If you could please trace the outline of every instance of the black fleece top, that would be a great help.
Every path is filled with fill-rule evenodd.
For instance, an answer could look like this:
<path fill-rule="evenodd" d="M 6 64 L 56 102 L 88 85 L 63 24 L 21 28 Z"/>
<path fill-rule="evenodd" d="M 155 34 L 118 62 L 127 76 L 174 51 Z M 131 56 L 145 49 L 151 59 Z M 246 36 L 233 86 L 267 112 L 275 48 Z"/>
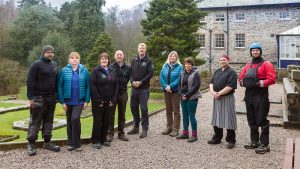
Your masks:
<path fill-rule="evenodd" d="M 47 58 L 43 57 L 40 57 L 42 58 L 38 60 L 33 63 L 30 67 L 27 80 L 27 96 L 29 100 L 32 100 L 34 96 L 53 96 L 56 94 L 57 78 L 57 66 L 56 62 L 52 61 Z"/>
<path fill-rule="evenodd" d="M 90 85 L 91 91 L 91 95 L 92 101 L 101 103 L 103 102 L 107 102 L 111 101 L 114 105 L 115 104 L 117 96 L 118 90 L 117 76 L 115 70 L 110 67 L 109 67 L 107 71 L 103 68 L 101 66 L 97 66 L 99 67 L 94 68 L 91 74 L 91 81 Z"/>
<path fill-rule="evenodd" d="M 131 83 L 134 81 L 141 81 L 142 83 L 142 85 L 137 89 L 146 89 L 150 87 L 150 80 L 153 76 L 154 73 L 152 59 L 147 55 L 145 55 L 141 60 L 138 55 L 137 57 L 136 57 L 131 60 L 130 79 Z"/>
<path fill-rule="evenodd" d="M 127 85 L 129 81 L 130 77 L 130 67 L 125 63 L 124 62 L 122 66 L 118 66 L 120 65 L 116 62 L 115 62 L 109 66 L 114 69 L 116 71 L 118 83 L 119 88 L 119 92 L 117 93 L 122 94 L 127 92 Z"/>

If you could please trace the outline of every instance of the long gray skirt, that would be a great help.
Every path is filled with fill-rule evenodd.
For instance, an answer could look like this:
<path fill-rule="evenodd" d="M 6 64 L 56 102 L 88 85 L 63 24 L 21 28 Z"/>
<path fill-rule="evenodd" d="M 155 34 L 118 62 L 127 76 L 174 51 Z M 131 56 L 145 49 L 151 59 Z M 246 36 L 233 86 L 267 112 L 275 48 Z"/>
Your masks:
<path fill-rule="evenodd" d="M 237 124 L 235 108 L 235 98 L 233 94 L 229 94 L 231 95 L 221 96 L 221 98 L 219 99 L 214 99 L 213 104 L 213 111 L 212 122 L 211 124 L 220 128 L 231 129 L 236 130 L 237 128 Z"/>

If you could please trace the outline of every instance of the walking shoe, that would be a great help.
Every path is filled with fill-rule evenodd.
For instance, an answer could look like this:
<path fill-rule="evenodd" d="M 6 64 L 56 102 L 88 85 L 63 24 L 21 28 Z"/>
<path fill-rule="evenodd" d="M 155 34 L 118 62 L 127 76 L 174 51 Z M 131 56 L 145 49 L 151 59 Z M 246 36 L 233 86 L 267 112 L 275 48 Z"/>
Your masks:
<path fill-rule="evenodd" d="M 220 144 L 221 142 L 221 140 L 218 140 L 212 139 L 207 142 L 209 144 Z"/>
<path fill-rule="evenodd" d="M 129 135 L 132 135 L 140 133 L 139 132 L 139 128 L 133 127 L 135 128 L 131 128 L 133 129 L 126 133 Z"/>
<path fill-rule="evenodd" d="M 179 135 L 179 131 L 177 129 L 173 129 L 173 130 L 169 135 L 169 136 L 174 137 L 178 136 Z"/>
<path fill-rule="evenodd" d="M 138 137 L 143 138 L 147 137 L 147 130 L 142 130 L 142 132 L 140 136 Z"/>
<path fill-rule="evenodd" d="M 102 147 L 103 146 L 99 143 L 95 143 L 97 144 L 92 144 L 92 148 L 95 149 L 101 149 Z"/>
<path fill-rule="evenodd" d="M 73 146 L 68 146 L 67 149 L 69 151 L 71 151 L 75 149 Z"/>
<path fill-rule="evenodd" d="M 171 133 L 172 131 L 172 129 L 167 127 L 162 133 L 162 135 L 167 135 Z"/>
<path fill-rule="evenodd" d="M 228 149 L 232 149 L 236 146 L 234 145 L 236 144 L 228 142 L 226 145 L 226 148 Z"/>
<path fill-rule="evenodd" d="M 111 147 L 111 143 L 107 141 L 103 143 L 102 142 L 102 146 L 109 147 Z"/>
<path fill-rule="evenodd" d="M 114 134 L 109 133 L 107 136 L 107 140 L 108 142 L 112 142 L 114 135 Z"/>
<path fill-rule="evenodd" d="M 44 143 L 43 145 L 43 149 L 45 149 L 55 152 L 59 152 L 60 151 L 60 147 L 51 142 L 47 142 L 49 143 Z"/>
<path fill-rule="evenodd" d="M 74 151 L 79 152 L 83 150 L 82 147 L 78 147 L 74 149 L 76 150 Z"/>
<path fill-rule="evenodd" d="M 189 140 L 188 138 L 188 142 L 190 143 L 194 142 L 198 140 L 197 136 L 192 136 L 192 138 L 191 136 Z"/>
<path fill-rule="evenodd" d="M 245 145 L 244 146 L 245 149 L 255 149 L 259 147 L 259 143 L 258 142 L 254 143 L 256 142 L 251 142 Z"/>
<path fill-rule="evenodd" d="M 119 134 L 118 136 L 118 140 L 119 139 L 123 141 L 129 141 L 129 139 L 125 136 L 124 132 L 123 134 Z"/>
<path fill-rule="evenodd" d="M 29 156 L 33 156 L 36 155 L 36 148 L 34 144 L 29 144 L 31 143 L 27 144 L 27 153 Z"/>
<path fill-rule="evenodd" d="M 189 135 L 183 134 L 179 135 L 175 138 L 178 139 L 189 139 Z"/>
<path fill-rule="evenodd" d="M 263 154 L 270 151 L 270 147 L 266 145 L 262 144 L 257 148 L 256 147 L 255 152 L 258 154 Z"/>

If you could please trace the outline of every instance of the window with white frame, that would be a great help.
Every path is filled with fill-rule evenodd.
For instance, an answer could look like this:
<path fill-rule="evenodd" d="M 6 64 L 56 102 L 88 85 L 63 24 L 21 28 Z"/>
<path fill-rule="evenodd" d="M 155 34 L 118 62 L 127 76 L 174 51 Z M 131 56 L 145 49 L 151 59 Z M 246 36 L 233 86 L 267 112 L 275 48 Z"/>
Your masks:
<path fill-rule="evenodd" d="M 205 48 L 205 34 L 201 34 L 197 37 L 197 41 L 198 40 L 200 44 L 200 48 Z"/>
<path fill-rule="evenodd" d="M 236 34 L 235 43 L 235 47 L 238 48 L 245 48 L 245 34 Z"/>
<path fill-rule="evenodd" d="M 215 34 L 215 47 L 218 48 L 224 48 L 225 47 L 224 34 Z"/>
<path fill-rule="evenodd" d="M 300 36 L 280 36 L 280 59 L 300 60 Z"/>
<path fill-rule="evenodd" d="M 215 14 L 215 21 L 220 22 L 221 22 L 225 21 L 225 17 L 224 13 L 219 13 Z"/>
<path fill-rule="evenodd" d="M 235 18 L 236 21 L 245 21 L 245 13 L 236 13 Z"/>
<path fill-rule="evenodd" d="M 282 20 L 289 20 L 290 18 L 290 16 L 289 11 L 283 11 L 279 12 L 279 19 Z"/>

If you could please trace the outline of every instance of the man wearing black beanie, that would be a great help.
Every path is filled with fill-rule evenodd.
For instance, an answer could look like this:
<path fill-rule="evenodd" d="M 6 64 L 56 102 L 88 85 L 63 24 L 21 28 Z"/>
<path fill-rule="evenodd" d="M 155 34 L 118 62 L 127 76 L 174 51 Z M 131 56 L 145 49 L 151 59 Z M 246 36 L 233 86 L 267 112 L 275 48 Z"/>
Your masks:
<path fill-rule="evenodd" d="M 53 61 L 54 55 L 54 49 L 51 45 L 47 45 L 43 47 L 42 52 L 40 59 L 32 63 L 30 67 L 27 82 L 27 96 L 30 102 L 30 117 L 28 133 L 27 139 L 28 141 L 27 150 L 27 154 L 31 156 L 36 155 L 36 150 L 35 143 L 38 138 L 38 133 L 42 123 L 42 136 L 44 140 L 43 148 L 52 151 L 56 152 L 60 151 L 60 147 L 50 142 L 52 135 L 54 112 L 56 104 L 56 95 L 57 73 L 57 64 Z"/>

